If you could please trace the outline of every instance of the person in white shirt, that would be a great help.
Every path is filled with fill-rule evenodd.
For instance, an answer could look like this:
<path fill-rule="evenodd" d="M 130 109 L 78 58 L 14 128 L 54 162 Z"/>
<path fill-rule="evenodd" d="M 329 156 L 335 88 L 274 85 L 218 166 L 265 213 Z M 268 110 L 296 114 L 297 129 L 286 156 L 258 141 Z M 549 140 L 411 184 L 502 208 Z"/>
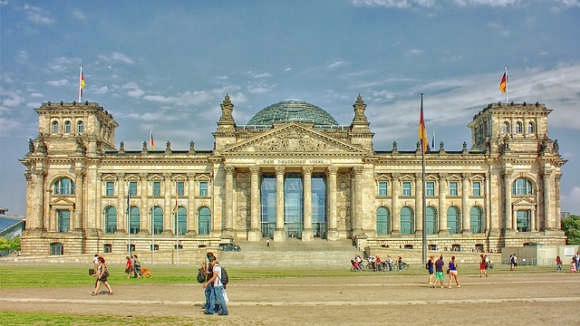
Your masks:
<path fill-rule="evenodd" d="M 216 258 L 210 261 L 210 265 L 212 266 L 212 275 L 203 285 L 204 289 L 213 284 L 213 295 L 210 296 L 210 303 L 208 309 L 203 313 L 211 315 L 217 312 L 219 316 L 220 315 L 228 315 L 228 312 L 224 295 L 225 291 L 223 283 L 221 281 L 221 268 Z M 215 311 L 216 304 L 220 305 L 219 306 L 219 311 Z"/>

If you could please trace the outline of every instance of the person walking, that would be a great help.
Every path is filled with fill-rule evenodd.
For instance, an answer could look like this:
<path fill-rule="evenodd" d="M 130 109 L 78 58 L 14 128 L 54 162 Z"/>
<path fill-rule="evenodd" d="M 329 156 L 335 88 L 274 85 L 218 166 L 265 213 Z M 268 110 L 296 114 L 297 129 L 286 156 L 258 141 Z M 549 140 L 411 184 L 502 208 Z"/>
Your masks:
<path fill-rule="evenodd" d="M 221 271 L 222 271 L 221 267 L 217 261 L 217 259 L 210 260 L 210 264 L 212 267 L 212 275 L 207 282 L 203 283 L 203 287 L 206 288 L 212 285 L 213 289 L 213 295 L 210 295 L 210 299 L 209 308 L 203 312 L 206 314 L 209 315 L 216 313 L 219 315 L 228 315 L 228 312 L 226 302 L 224 296 L 225 291 L 224 286 L 221 280 L 222 275 Z M 216 309 L 216 304 L 219 305 L 219 309 Z"/>
<path fill-rule="evenodd" d="M 461 286 L 459 283 L 458 278 L 457 263 L 455 260 L 455 256 L 453 256 L 452 255 L 451 260 L 449 263 L 449 277 L 448 288 L 452 288 L 451 287 L 452 278 L 454 280 L 458 288 L 462 287 Z"/>
<path fill-rule="evenodd" d="M 426 265 L 426 270 L 427 268 L 429 276 L 428 279 L 429 287 L 431 288 L 435 288 L 436 278 L 435 279 L 434 264 L 434 256 L 431 256 L 428 261 Z"/>
<path fill-rule="evenodd" d="M 443 270 L 444 264 L 443 255 L 440 255 L 439 259 L 435 262 L 436 279 L 436 283 L 438 281 L 441 288 L 444 288 L 444 279 Z"/>
<path fill-rule="evenodd" d="M 94 296 L 98 295 L 101 283 L 105 285 L 105 286 L 108 290 L 108 294 L 112 296 L 113 292 L 108 280 L 109 273 L 103 257 L 98 257 L 99 261 L 97 269 L 97 282 L 94 291 L 91 292 L 91 295 Z"/>
<path fill-rule="evenodd" d="M 207 262 L 202 263 L 201 267 L 202 271 L 205 275 L 205 283 L 212 275 L 213 271 L 213 267 L 210 263 L 217 258 L 215 256 L 211 251 L 206 254 Z M 213 296 L 213 284 L 209 284 L 208 286 L 204 286 L 205 303 L 201 310 L 205 311 L 209 310 L 211 299 L 212 294 Z"/>
<path fill-rule="evenodd" d="M 487 276 L 488 278 L 487 270 L 488 266 L 486 265 L 488 264 L 487 260 L 487 256 L 483 254 L 481 254 L 480 257 L 480 277 L 481 279 L 484 274 L 486 278 Z"/>
<path fill-rule="evenodd" d="M 127 274 L 127 278 L 130 279 L 133 275 L 134 271 L 133 270 L 133 265 L 131 257 L 127 256 L 126 255 L 126 260 L 125 273 Z"/>
<path fill-rule="evenodd" d="M 562 261 L 559 255 L 558 257 L 557 255 L 556 260 L 556 267 L 557 271 L 562 271 Z"/>

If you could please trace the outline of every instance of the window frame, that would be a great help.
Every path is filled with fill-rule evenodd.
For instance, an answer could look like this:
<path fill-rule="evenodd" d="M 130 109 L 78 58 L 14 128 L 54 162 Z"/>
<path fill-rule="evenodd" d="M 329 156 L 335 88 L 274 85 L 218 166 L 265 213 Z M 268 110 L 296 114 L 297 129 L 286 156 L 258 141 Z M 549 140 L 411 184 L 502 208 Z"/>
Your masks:
<path fill-rule="evenodd" d="M 378 184 L 378 196 L 381 197 L 386 197 L 388 193 L 388 182 L 384 181 L 379 181 Z"/>

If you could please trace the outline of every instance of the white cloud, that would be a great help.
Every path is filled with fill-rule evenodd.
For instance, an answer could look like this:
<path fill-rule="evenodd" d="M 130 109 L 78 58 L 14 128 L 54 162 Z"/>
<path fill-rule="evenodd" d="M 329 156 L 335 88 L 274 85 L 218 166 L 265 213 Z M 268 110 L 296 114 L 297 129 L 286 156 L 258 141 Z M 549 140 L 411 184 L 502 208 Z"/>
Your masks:
<path fill-rule="evenodd" d="M 0 88 L 0 98 L 2 98 L 1 105 L 7 107 L 15 107 L 19 106 L 24 102 L 24 98 L 19 95 L 16 91 L 6 90 Z"/>
<path fill-rule="evenodd" d="M 83 11 L 77 8 L 72 11 L 72 17 L 78 20 L 84 21 L 85 19 L 86 21 L 86 16 Z"/>
<path fill-rule="evenodd" d="M 133 81 L 122 86 L 123 89 L 127 89 L 128 90 L 127 93 L 128 96 L 138 98 L 144 95 L 146 93 L 135 83 Z"/>
<path fill-rule="evenodd" d="M 68 80 L 64 79 L 60 79 L 62 80 L 56 80 L 48 81 L 45 83 L 51 86 L 58 87 L 64 86 L 68 84 Z"/>
<path fill-rule="evenodd" d="M 407 52 L 411 55 L 419 55 L 423 54 L 423 50 L 419 49 L 412 49 Z"/>
<path fill-rule="evenodd" d="M 71 67 L 79 67 L 77 66 L 81 64 L 79 60 L 75 58 L 65 57 L 59 57 L 54 59 L 49 63 L 48 68 L 50 70 L 56 72 L 64 72 L 68 71 Z"/>
<path fill-rule="evenodd" d="M 282 71 L 287 72 L 293 71 L 292 70 L 292 68 L 291 67 L 287 67 Z"/>
<path fill-rule="evenodd" d="M 510 35 L 510 31 L 504 26 L 500 24 L 494 22 L 490 22 L 487 26 L 493 32 L 499 34 L 504 37 L 508 37 Z"/>
<path fill-rule="evenodd" d="M 571 214 L 578 215 L 580 214 L 580 185 L 574 185 L 570 192 L 566 194 L 562 193 L 561 196 L 561 210 L 570 212 Z"/>
<path fill-rule="evenodd" d="M 108 93 L 109 89 L 107 85 L 100 87 L 95 90 L 92 91 L 92 93 L 101 95 L 104 94 Z"/>
<path fill-rule="evenodd" d="M 337 60 L 337 61 L 330 63 L 327 67 L 328 69 L 333 70 L 343 66 L 347 63 L 346 62 L 341 60 Z"/>
<path fill-rule="evenodd" d="M 395 8 L 402 8 L 425 7 L 432 7 L 436 4 L 435 0 L 353 0 L 352 3 L 356 6 L 378 7 Z"/>
<path fill-rule="evenodd" d="M 463 7 L 468 6 L 481 6 L 498 7 L 502 7 L 513 6 L 518 4 L 522 1 L 518 0 L 453 0 L 454 3 L 458 5 Z"/>
<path fill-rule="evenodd" d="M 122 53 L 118 52 L 114 52 L 108 55 L 103 55 L 105 54 L 98 55 L 98 58 L 108 63 L 116 62 L 120 62 L 129 64 L 133 64 L 136 62 L 135 61 L 126 55 Z"/>
<path fill-rule="evenodd" d="M 25 12 L 28 21 L 34 24 L 45 25 L 49 25 L 54 23 L 55 21 L 50 15 L 48 11 L 39 7 L 29 5 L 25 4 L 23 8 Z"/>
<path fill-rule="evenodd" d="M 252 78 L 256 79 L 269 78 L 273 76 L 271 74 L 266 72 L 264 73 L 257 73 L 250 71 L 248 71 L 248 73 L 251 77 Z"/>
<path fill-rule="evenodd" d="M 19 50 L 16 59 L 17 62 L 22 64 L 28 62 L 29 56 L 28 52 L 25 50 Z"/>

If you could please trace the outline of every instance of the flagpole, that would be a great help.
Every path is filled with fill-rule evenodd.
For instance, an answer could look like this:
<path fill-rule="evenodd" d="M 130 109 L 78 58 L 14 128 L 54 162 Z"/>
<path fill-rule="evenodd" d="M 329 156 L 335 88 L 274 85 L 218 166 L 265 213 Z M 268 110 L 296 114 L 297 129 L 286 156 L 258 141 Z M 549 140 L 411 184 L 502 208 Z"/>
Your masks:
<path fill-rule="evenodd" d="M 127 201 L 126 216 L 127 222 L 128 242 L 128 253 L 130 258 L 132 259 L 131 242 L 131 233 L 130 214 L 130 187 L 128 182 L 127 191 Z"/>
<path fill-rule="evenodd" d="M 506 103 L 509 103 L 509 79 L 507 65 L 505 67 L 506 83 Z"/>
<path fill-rule="evenodd" d="M 79 80 L 78 97 L 78 102 L 79 104 L 82 100 L 82 84 L 83 76 L 82 67 L 82 63 L 80 66 Z"/>
<path fill-rule="evenodd" d="M 422 173 L 422 183 L 421 181 L 422 189 L 422 247 L 422 264 L 426 264 L 427 249 L 426 228 L 426 210 L 425 177 L 425 147 L 423 143 L 425 137 L 422 137 L 421 141 Z M 421 93 L 421 115 L 423 108 L 423 93 Z"/>
<path fill-rule="evenodd" d="M 179 194 L 177 185 L 177 181 L 175 185 L 176 189 L 176 194 L 175 213 L 175 220 L 176 240 L 176 245 L 177 255 L 176 253 L 177 261 L 177 265 L 179 265 L 179 231 L 178 226 L 179 228 L 178 211 L 178 198 Z"/>

